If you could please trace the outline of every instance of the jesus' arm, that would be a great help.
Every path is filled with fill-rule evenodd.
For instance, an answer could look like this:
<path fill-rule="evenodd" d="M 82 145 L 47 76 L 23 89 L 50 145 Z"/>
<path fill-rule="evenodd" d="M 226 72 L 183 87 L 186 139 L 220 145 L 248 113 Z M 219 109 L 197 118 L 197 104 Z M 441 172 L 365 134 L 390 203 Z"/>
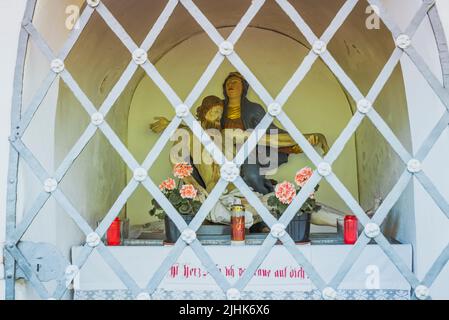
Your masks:
<path fill-rule="evenodd" d="M 296 152 L 294 153 L 303 153 L 303 151 L 296 143 L 290 135 L 286 133 L 282 133 L 278 134 L 273 134 L 265 135 L 261 140 L 259 144 L 261 145 L 268 146 L 275 148 L 293 147 Z M 304 136 L 311 145 L 315 147 L 320 147 L 326 155 L 329 150 L 329 147 L 326 139 L 324 135 L 319 133 L 314 133 L 312 134 L 305 134 Z"/>
<path fill-rule="evenodd" d="M 285 148 L 291 148 L 292 152 L 298 154 L 303 153 L 303 150 L 299 146 L 288 133 L 281 132 L 283 133 L 271 134 L 265 134 L 260 140 L 258 144 L 262 146 L 266 146 L 278 149 Z M 315 133 L 311 134 L 305 134 L 304 136 L 310 144 L 314 147 L 320 147 L 326 155 L 329 150 L 329 147 L 326 139 L 324 135 L 319 133 Z M 252 131 L 233 130 L 231 134 L 232 135 L 231 139 L 234 139 L 238 141 L 247 139 L 251 135 Z"/>

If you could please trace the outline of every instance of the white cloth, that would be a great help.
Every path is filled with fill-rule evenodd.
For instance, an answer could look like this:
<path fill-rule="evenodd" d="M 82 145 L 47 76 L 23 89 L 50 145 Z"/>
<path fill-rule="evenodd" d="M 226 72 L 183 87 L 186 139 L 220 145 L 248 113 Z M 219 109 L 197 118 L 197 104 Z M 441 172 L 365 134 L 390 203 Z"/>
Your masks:
<path fill-rule="evenodd" d="M 207 220 L 216 223 L 224 224 L 228 225 L 231 224 L 231 206 L 235 204 L 237 200 L 244 198 L 242 194 L 236 189 L 227 194 L 221 196 L 217 203 L 208 215 Z M 245 211 L 245 226 L 248 230 L 254 223 L 253 216 L 251 212 Z"/>
<path fill-rule="evenodd" d="M 389 290 L 410 290 L 410 285 L 378 245 L 368 245 L 362 252 L 360 258 L 356 260 L 350 272 L 338 289 L 353 290 L 380 289 Z M 244 290 L 249 291 L 307 291 L 312 289 L 311 281 L 300 272 L 301 267 L 287 250 L 282 246 L 274 246 L 255 274 L 254 278 Z M 218 290 L 217 284 L 214 279 L 205 269 L 201 262 L 190 247 L 186 247 L 177 261 L 165 276 L 160 285 L 159 289 L 181 291 L 210 290 Z M 173 246 L 163 246 L 159 247 L 112 247 L 108 248 L 114 256 L 123 266 L 140 287 L 144 288 L 163 262 L 171 253 Z M 229 282 L 234 283 L 241 277 L 241 271 L 246 269 L 259 251 L 260 246 L 205 246 L 204 248 Z M 74 281 L 75 290 L 118 290 L 127 289 L 124 285 L 105 262 L 100 254 L 95 249 Z M 296 246 L 326 282 L 330 281 L 354 247 L 350 245 L 298 245 Z M 404 262 L 408 268 L 412 269 L 412 245 L 393 245 L 394 250 Z M 84 247 L 74 247 L 72 251 L 72 259 L 77 259 Z"/>

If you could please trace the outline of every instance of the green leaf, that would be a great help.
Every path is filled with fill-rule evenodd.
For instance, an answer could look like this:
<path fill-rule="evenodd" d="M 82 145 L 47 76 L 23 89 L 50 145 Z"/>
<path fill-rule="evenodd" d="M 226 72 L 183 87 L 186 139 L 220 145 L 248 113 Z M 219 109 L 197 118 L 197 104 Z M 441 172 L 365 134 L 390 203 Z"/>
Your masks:
<path fill-rule="evenodd" d="M 191 214 L 192 212 L 191 213 L 191 208 L 189 204 L 184 202 L 185 203 L 183 203 L 178 207 L 178 211 L 182 214 Z"/>
<path fill-rule="evenodd" d="M 278 208 L 280 212 L 280 213 L 284 213 L 288 207 L 288 205 L 281 203 L 279 203 Z"/>
<path fill-rule="evenodd" d="M 193 201 L 192 204 L 193 210 L 195 214 L 200 210 L 202 203 L 199 201 Z"/>
<path fill-rule="evenodd" d="M 276 207 L 278 204 L 278 199 L 273 195 L 274 196 L 270 196 L 267 201 L 267 203 L 269 206 Z"/>
<path fill-rule="evenodd" d="M 151 202 L 153 206 L 153 207 L 158 210 L 161 210 L 162 209 L 158 202 L 154 199 L 153 198 Z"/>
<path fill-rule="evenodd" d="M 172 192 L 169 197 L 169 201 L 176 207 L 176 206 L 180 205 L 183 200 L 179 193 Z"/>

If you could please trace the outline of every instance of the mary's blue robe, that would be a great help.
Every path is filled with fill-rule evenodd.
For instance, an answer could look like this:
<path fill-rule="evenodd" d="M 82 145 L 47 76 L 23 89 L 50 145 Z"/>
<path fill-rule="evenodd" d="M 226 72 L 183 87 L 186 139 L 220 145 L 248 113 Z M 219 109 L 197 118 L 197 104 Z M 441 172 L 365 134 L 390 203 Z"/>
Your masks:
<path fill-rule="evenodd" d="M 257 146 L 255 158 L 256 158 L 255 164 L 250 162 L 251 156 L 241 168 L 241 175 L 245 181 L 253 190 L 262 194 L 266 194 L 272 192 L 274 189 L 273 183 L 269 180 L 261 173 L 261 169 L 271 165 L 260 161 L 260 148 L 265 148 L 264 153 L 269 159 L 277 161 L 277 165 L 279 166 L 287 162 L 289 154 L 275 149 L 264 146 Z M 264 117 L 265 117 L 266 113 L 265 109 L 259 104 L 249 101 L 246 96 L 250 85 L 243 79 L 243 92 L 241 102 L 241 119 L 245 130 L 251 129 L 255 129 Z M 222 126 L 224 129 L 228 113 L 229 99 L 226 90 L 226 82 L 232 74 L 225 80 L 223 88 L 225 97 L 224 104 L 224 112 L 222 120 Z M 285 131 L 272 124 L 268 129 L 267 134 L 269 134 L 271 130 L 275 130 L 279 134 L 288 133 Z M 273 154 L 274 151 L 278 154 Z"/>

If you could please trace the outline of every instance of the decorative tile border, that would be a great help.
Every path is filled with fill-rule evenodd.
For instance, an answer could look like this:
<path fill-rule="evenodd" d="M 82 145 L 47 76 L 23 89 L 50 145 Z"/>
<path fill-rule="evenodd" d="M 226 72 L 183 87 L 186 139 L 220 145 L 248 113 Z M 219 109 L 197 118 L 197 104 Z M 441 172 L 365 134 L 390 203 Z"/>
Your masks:
<path fill-rule="evenodd" d="M 410 300 L 410 292 L 406 290 L 337 290 L 337 296 L 339 300 Z M 246 291 L 242 292 L 242 300 L 322 300 L 322 296 L 320 290 L 315 290 L 308 292 L 286 291 Z M 221 291 L 178 291 L 156 290 L 152 297 L 155 300 L 225 300 L 227 296 Z M 82 290 L 74 292 L 74 300 L 135 300 L 132 292 L 128 290 Z"/>

